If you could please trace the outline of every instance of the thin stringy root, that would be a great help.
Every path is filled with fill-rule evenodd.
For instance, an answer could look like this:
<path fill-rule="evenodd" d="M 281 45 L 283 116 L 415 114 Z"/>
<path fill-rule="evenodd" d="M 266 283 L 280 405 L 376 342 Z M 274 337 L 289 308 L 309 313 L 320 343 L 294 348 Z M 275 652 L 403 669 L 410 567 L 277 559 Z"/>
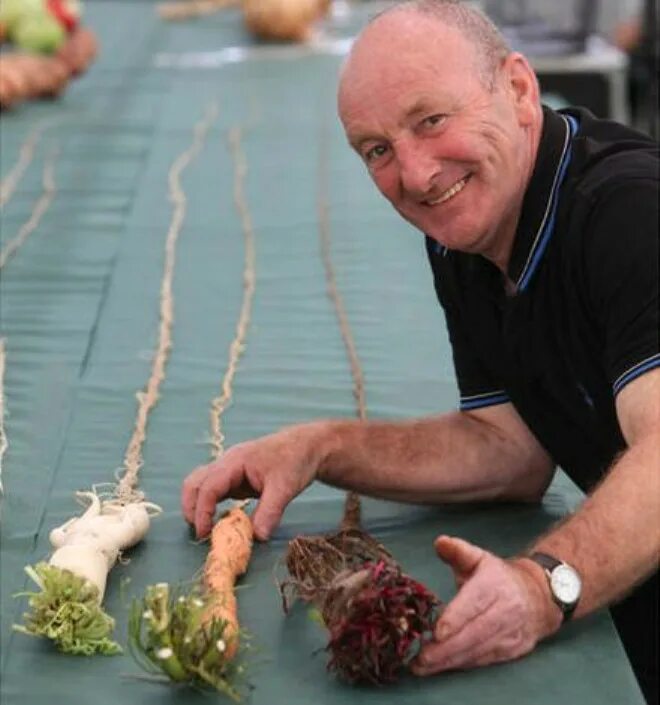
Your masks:
<path fill-rule="evenodd" d="M 327 668 L 346 681 L 379 684 L 394 681 L 406 668 L 419 646 L 431 631 L 438 601 L 425 587 L 403 574 L 389 553 L 371 537 L 360 530 L 360 501 L 358 495 L 352 492 L 347 495 L 341 530 L 333 538 L 340 537 L 338 544 L 332 537 L 298 538 L 289 545 L 287 563 L 292 579 L 280 586 L 286 611 L 290 593 L 312 602 L 320 609 L 321 618 L 330 632 L 330 641 L 326 649 L 332 654 Z M 338 288 L 331 254 L 331 233 L 327 193 L 328 139 L 322 139 L 320 143 L 318 182 L 318 217 L 321 254 L 326 276 L 327 292 L 334 306 L 350 364 L 358 418 L 364 422 L 367 418 L 365 380 L 346 310 Z M 342 537 L 352 537 L 349 543 Z"/>
<path fill-rule="evenodd" d="M 4 494 L 4 488 L 2 480 L 3 459 L 8 447 L 8 442 L 4 424 L 5 415 L 4 392 L 4 375 L 6 362 L 5 343 L 3 338 L 0 338 L 0 499 Z"/>
<path fill-rule="evenodd" d="M 42 562 L 33 567 L 26 567 L 26 572 L 41 589 L 37 592 L 21 592 L 15 597 L 28 596 L 30 611 L 23 614 L 25 625 L 14 625 L 13 630 L 29 635 L 48 638 L 64 653 L 79 655 L 91 655 L 97 653 L 112 655 L 121 653 L 121 647 L 109 638 L 114 630 L 114 620 L 104 612 L 98 603 L 98 590 L 92 583 L 68 571 Z"/>
<path fill-rule="evenodd" d="M 358 570 L 347 571 L 337 577 L 320 605 L 323 620 L 330 633 L 330 641 L 325 649 L 331 654 L 327 669 L 349 683 L 385 684 L 394 682 L 403 674 L 423 643 L 430 638 L 441 602 L 425 586 L 404 574 L 398 566 L 382 561 L 374 563 L 366 563 Z"/>
<path fill-rule="evenodd" d="M 171 681 L 215 689 L 237 702 L 241 700 L 244 686 L 241 682 L 244 668 L 226 655 L 232 651 L 228 635 L 228 621 L 214 618 L 209 621 L 206 616 L 214 606 L 198 587 L 188 594 L 178 593 L 165 583 L 148 586 L 143 599 L 133 601 L 130 614 L 128 631 L 130 652 L 141 667 L 153 674 L 161 674 Z"/>
<path fill-rule="evenodd" d="M 163 3 L 157 6 L 157 11 L 160 17 L 167 20 L 174 21 L 184 20 L 196 17 L 201 17 L 212 14 L 226 8 L 240 4 L 240 0 L 178 0 L 178 1 Z"/>
<path fill-rule="evenodd" d="M 393 563 L 393 558 L 385 548 L 372 537 L 361 530 L 353 527 L 345 529 L 323 536 L 298 536 L 289 543 L 285 560 L 290 578 L 278 584 L 283 603 L 284 612 L 288 612 L 297 597 L 306 602 L 316 602 L 338 574 L 346 570 L 353 569 L 367 562 L 383 561 L 387 563 Z"/>

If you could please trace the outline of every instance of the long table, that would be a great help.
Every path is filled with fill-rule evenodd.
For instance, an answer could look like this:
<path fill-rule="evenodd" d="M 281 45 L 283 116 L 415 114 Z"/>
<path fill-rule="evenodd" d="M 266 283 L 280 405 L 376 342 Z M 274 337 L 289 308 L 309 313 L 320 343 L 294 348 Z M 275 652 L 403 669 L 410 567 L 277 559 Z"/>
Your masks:
<path fill-rule="evenodd" d="M 256 290 L 245 352 L 234 380 L 233 401 L 223 418 L 227 443 L 233 444 L 291 423 L 321 417 L 355 415 L 351 373 L 334 308 L 328 298 L 319 242 L 322 213 L 327 213 L 333 264 L 365 377 L 370 418 L 406 418 L 455 408 L 457 395 L 443 317 L 436 303 L 420 236 L 390 211 L 345 143 L 334 110 L 335 79 L 354 19 L 336 15 L 316 45 L 295 49 L 254 44 L 246 35 L 235 9 L 180 26 L 159 21 L 150 2 L 87 2 L 87 22 L 99 33 L 103 49 L 97 64 L 57 102 L 28 104 L 2 116 L 2 178 L 27 153 L 29 164 L 1 213 L 3 246 L 29 221 L 43 192 L 44 167 L 53 170 L 47 206 L 38 224 L 0 272 L 2 335 L 6 340 L 5 429 L 10 445 L 3 462 L 2 537 L 1 684 L 3 705 L 207 702 L 207 695 L 145 681 L 129 657 L 66 657 L 48 644 L 11 631 L 26 606 L 12 595 L 30 586 L 22 568 L 49 555 L 48 531 L 78 511 L 73 492 L 114 479 L 135 421 L 136 394 L 148 380 L 156 340 L 165 240 L 174 209 L 168 198 L 168 174 L 175 159 L 191 144 L 193 127 L 215 100 L 220 112 L 199 155 L 182 174 L 187 209 L 178 242 L 174 284 L 173 345 L 159 402 L 149 418 L 140 487 L 165 509 L 142 544 L 111 572 L 105 605 L 117 621 L 117 639 L 125 644 L 128 604 L 148 583 L 188 581 L 202 564 L 207 548 L 194 542 L 178 511 L 180 481 L 194 466 L 209 461 L 209 407 L 220 388 L 243 296 L 244 220 L 234 201 L 239 177 L 256 243 Z M 341 514 L 342 494 L 315 485 L 292 503 L 271 542 L 258 545 L 239 593 L 241 622 L 253 637 L 246 661 L 251 705 L 362 703 L 466 704 L 642 703 L 640 693 L 607 612 L 572 624 L 520 662 L 426 679 L 407 678 L 387 690 L 348 687 L 325 674 L 324 633 L 301 606 L 285 618 L 272 575 L 289 537 L 335 528 Z M 460 536 L 503 555 L 515 554 L 580 500 L 574 487 L 560 472 L 541 506 L 502 505 L 422 508 L 366 499 L 364 525 L 387 545 L 407 571 L 448 599 L 455 593 L 451 573 L 434 555 L 432 539 L 441 532 Z M 241 177 L 227 135 L 238 129 L 247 172 Z"/>

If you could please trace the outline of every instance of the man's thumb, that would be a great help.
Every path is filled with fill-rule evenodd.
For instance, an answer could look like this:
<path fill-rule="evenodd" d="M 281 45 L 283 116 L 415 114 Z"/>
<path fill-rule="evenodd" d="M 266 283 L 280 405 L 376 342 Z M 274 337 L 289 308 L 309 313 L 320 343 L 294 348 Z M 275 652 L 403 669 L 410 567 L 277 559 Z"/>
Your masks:
<path fill-rule="evenodd" d="M 474 571 L 486 552 L 482 549 L 461 539 L 447 536 L 439 536 L 435 542 L 435 548 L 440 558 L 454 569 L 454 571 L 460 574 L 470 573 Z"/>

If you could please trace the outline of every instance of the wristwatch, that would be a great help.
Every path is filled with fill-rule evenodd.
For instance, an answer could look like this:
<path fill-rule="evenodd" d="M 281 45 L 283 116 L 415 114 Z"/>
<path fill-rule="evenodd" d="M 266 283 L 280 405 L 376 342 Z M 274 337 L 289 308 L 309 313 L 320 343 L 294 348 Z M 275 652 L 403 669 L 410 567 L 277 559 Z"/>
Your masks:
<path fill-rule="evenodd" d="M 563 613 L 563 622 L 568 621 L 575 609 L 581 596 L 582 582 L 578 572 L 570 565 L 544 553 L 536 552 L 531 554 L 529 558 L 539 564 L 545 571 L 553 599 Z"/>

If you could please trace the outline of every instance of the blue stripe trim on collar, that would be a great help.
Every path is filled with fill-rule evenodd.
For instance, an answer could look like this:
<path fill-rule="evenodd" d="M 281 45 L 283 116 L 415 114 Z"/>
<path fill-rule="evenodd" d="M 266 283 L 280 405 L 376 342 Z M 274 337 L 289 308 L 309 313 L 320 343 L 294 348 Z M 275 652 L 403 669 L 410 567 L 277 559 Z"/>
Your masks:
<path fill-rule="evenodd" d="M 556 179 L 550 195 L 548 214 L 540 234 L 533 245 L 526 265 L 517 282 L 517 289 L 520 293 L 526 289 L 546 249 L 554 229 L 558 204 L 558 192 L 564 180 L 568 166 L 571 160 L 572 152 L 571 140 L 578 130 L 578 121 L 571 115 L 561 115 L 567 122 L 567 128 L 566 142 L 557 172 Z"/>

